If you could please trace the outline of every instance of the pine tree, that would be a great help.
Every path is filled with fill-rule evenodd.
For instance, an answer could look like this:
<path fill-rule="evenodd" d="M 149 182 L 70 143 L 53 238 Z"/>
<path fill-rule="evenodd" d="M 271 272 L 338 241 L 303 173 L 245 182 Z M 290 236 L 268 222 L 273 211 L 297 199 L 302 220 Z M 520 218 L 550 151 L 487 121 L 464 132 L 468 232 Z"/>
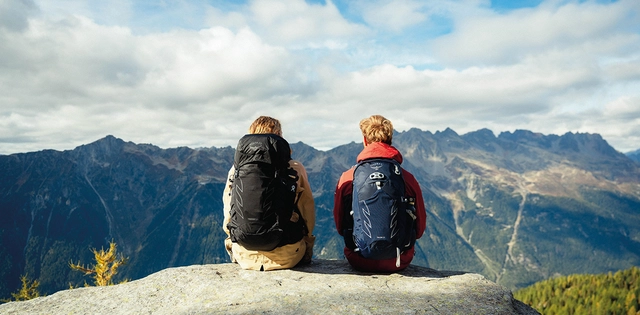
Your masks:
<path fill-rule="evenodd" d="M 80 271 L 88 275 L 93 275 L 94 281 L 96 286 L 102 286 L 113 285 L 113 278 L 117 273 L 118 268 L 127 263 L 127 258 L 117 254 L 116 244 L 112 241 L 109 245 L 109 251 L 102 249 L 99 251 L 94 248 L 92 251 L 94 255 L 96 263 L 92 268 L 87 268 L 79 263 L 75 264 L 71 261 L 69 264 L 72 269 Z"/>
<path fill-rule="evenodd" d="M 21 276 L 22 287 L 15 293 L 11 293 L 14 301 L 23 301 L 30 300 L 34 298 L 41 296 L 38 290 L 39 282 L 38 280 L 29 281 L 27 275 Z M 6 300 L 2 300 L 2 302 L 8 302 L 12 300 L 7 299 Z"/>
<path fill-rule="evenodd" d="M 544 314 L 578 314 L 586 312 L 590 314 L 633 314 L 640 315 L 638 310 L 640 303 L 640 268 L 635 267 L 629 269 L 597 275 L 572 275 L 550 279 L 535 284 L 527 288 L 514 292 L 515 297 Z"/>

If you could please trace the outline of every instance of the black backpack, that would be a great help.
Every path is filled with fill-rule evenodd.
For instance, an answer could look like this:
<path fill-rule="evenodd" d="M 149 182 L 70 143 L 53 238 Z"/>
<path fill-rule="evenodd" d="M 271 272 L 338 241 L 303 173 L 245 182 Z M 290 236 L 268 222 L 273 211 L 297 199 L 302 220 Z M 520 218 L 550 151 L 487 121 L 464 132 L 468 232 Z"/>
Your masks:
<path fill-rule="evenodd" d="M 372 159 L 362 161 L 356 165 L 353 177 L 353 190 L 351 212 L 353 223 L 353 230 L 345 233 L 345 244 L 366 258 L 377 260 L 396 258 L 396 266 L 400 266 L 400 254 L 414 246 L 416 238 L 414 198 L 405 197 L 405 185 L 402 174 L 403 170 L 398 162 L 392 159 Z M 349 232 L 352 232 L 352 243 L 349 237 Z"/>
<path fill-rule="evenodd" d="M 306 225 L 296 205 L 297 201 L 296 193 L 298 176 L 296 171 L 289 167 L 290 155 L 290 148 L 288 142 L 276 134 L 249 134 L 240 139 L 237 146 L 234 159 L 235 172 L 231 190 L 232 196 L 231 200 L 230 221 L 227 226 L 230 233 L 231 240 L 250 250 L 269 251 L 286 244 L 290 244 L 300 241 L 306 232 Z M 296 223 L 290 220 L 294 211 L 298 214 L 299 219 Z"/>

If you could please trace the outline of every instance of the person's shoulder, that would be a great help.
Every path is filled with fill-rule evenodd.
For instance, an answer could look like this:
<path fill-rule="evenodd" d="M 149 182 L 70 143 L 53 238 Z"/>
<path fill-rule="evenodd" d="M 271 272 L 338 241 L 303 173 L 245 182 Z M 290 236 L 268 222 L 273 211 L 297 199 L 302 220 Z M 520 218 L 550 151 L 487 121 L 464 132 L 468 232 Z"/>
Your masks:
<path fill-rule="evenodd" d="M 354 165 L 352 166 L 343 172 L 342 173 L 340 178 L 343 179 L 347 179 L 351 180 L 353 177 L 353 176 L 355 169 L 356 165 Z"/>
<path fill-rule="evenodd" d="M 291 159 L 289 162 L 289 166 L 295 170 L 299 172 L 301 171 L 305 171 L 306 173 L 306 170 L 303 164 L 300 162 L 296 160 Z"/>
<path fill-rule="evenodd" d="M 296 160 L 292 159 L 289 162 L 290 166 L 294 167 L 294 166 L 296 167 L 300 167 L 304 168 L 304 165 L 300 162 Z"/>
<path fill-rule="evenodd" d="M 403 173 L 403 178 L 404 176 L 405 180 L 414 181 L 416 181 L 415 177 L 411 172 L 407 170 L 403 167 L 402 169 Z"/>

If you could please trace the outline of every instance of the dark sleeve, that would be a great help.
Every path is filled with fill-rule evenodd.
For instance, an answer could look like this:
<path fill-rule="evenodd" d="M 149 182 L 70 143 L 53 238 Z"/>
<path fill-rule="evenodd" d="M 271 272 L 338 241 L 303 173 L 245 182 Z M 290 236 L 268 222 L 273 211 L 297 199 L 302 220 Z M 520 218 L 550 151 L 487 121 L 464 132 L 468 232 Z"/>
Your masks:
<path fill-rule="evenodd" d="M 405 170 L 404 175 L 405 184 L 407 191 L 407 195 L 415 198 L 416 220 L 417 238 L 420 238 L 423 234 L 426 228 L 426 222 L 427 216 L 423 197 L 420 186 L 413 175 Z"/>
<path fill-rule="evenodd" d="M 353 187 L 352 188 L 353 174 L 353 169 L 350 169 L 342 174 L 336 187 L 334 195 L 334 205 L 333 212 L 335 225 L 337 230 L 340 235 L 343 235 L 344 225 L 343 219 L 345 214 L 351 212 L 351 199 Z"/>

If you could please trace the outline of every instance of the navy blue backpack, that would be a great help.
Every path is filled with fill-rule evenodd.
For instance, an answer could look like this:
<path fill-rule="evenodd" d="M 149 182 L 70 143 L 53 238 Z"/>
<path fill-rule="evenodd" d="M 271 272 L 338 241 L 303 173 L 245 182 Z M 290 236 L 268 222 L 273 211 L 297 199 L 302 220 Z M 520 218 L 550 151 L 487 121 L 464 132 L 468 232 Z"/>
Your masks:
<path fill-rule="evenodd" d="M 354 172 L 352 206 L 353 228 L 352 234 L 353 244 L 347 240 L 346 244 L 367 259 L 381 260 L 396 258 L 396 265 L 400 266 L 400 254 L 414 245 L 416 239 L 414 198 L 406 198 L 405 193 L 405 186 L 402 174 L 403 170 L 398 162 L 392 159 L 372 159 L 362 161 L 356 165 Z"/>

